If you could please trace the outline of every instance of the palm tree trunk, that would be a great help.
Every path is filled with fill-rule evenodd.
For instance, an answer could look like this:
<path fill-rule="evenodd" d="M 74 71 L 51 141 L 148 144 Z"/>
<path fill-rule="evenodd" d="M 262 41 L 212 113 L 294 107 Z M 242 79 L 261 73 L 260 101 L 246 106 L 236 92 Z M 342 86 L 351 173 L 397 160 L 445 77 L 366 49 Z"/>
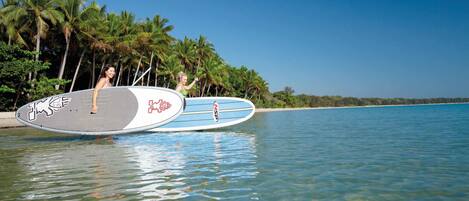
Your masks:
<path fill-rule="evenodd" d="M 139 70 L 143 56 L 144 55 L 142 55 L 138 63 L 138 65 L 136 71 L 134 75 L 133 82 L 131 83 L 134 83 L 138 75 Z"/>
<path fill-rule="evenodd" d="M 118 86 L 119 79 L 120 77 L 122 65 L 121 62 L 120 58 L 121 60 L 121 55 L 119 55 L 117 62 L 116 68 L 115 68 L 118 74 L 117 75 L 117 80 L 114 80 L 114 83 L 111 83 L 115 86 Z"/>
<path fill-rule="evenodd" d="M 69 49 L 70 40 L 68 39 L 66 39 L 66 47 L 65 51 L 59 71 L 58 79 L 62 79 L 66 62 Z M 58 90 L 59 86 L 60 85 L 55 85 L 56 90 Z"/>
<path fill-rule="evenodd" d="M 42 24 L 37 22 L 36 23 L 38 24 L 36 39 L 36 50 L 35 61 L 39 61 L 40 45 L 40 30 L 42 30 Z M 33 77 L 32 79 L 35 80 L 37 76 L 37 71 L 34 71 Z M 31 77 L 30 75 L 29 78 L 31 81 Z M 34 83 L 33 86 L 34 88 Z"/>
<path fill-rule="evenodd" d="M 157 87 L 157 78 L 158 78 L 157 74 L 157 70 L 159 65 L 159 61 L 157 56 L 156 60 L 155 73 L 155 87 Z"/>
<path fill-rule="evenodd" d="M 147 86 L 149 86 L 150 81 L 151 69 L 150 72 L 148 72 Z M 150 70 L 152 66 L 153 55 L 154 56 L 153 52 L 151 53 L 150 64 Z"/>
<path fill-rule="evenodd" d="M 207 95 L 211 94 L 210 93 L 210 89 L 212 85 L 213 84 L 209 84 L 208 87 L 207 91 Z"/>
<path fill-rule="evenodd" d="M 100 71 L 101 72 L 99 73 L 100 75 L 105 65 L 105 61 L 103 61 Z M 98 79 L 99 79 L 99 78 L 98 77 Z M 94 85 L 93 84 L 93 86 L 94 86 Z"/>
<path fill-rule="evenodd" d="M 124 67 L 121 63 L 118 76 L 115 86 L 119 86 L 120 80 Z"/>
<path fill-rule="evenodd" d="M 17 108 L 17 103 L 19 98 L 21 94 L 22 93 L 18 90 L 16 94 L 16 97 L 14 102 L 13 109 L 16 110 Z"/>
<path fill-rule="evenodd" d="M 148 74 L 146 84 L 146 86 L 149 86 L 151 79 L 151 70 Z"/>
<path fill-rule="evenodd" d="M 92 79 L 89 79 L 88 85 L 88 89 L 90 89 L 92 85 Z"/>
<path fill-rule="evenodd" d="M 131 68 L 128 69 L 127 80 L 126 84 L 128 87 L 130 80 L 131 72 Z"/>
<path fill-rule="evenodd" d="M 75 71 L 71 86 L 69 92 L 72 92 L 73 90 L 73 89 L 76 79 L 79 69 L 81 65 L 81 63 L 85 53 L 85 50 L 83 50 L 81 55 L 77 66 Z"/>
<path fill-rule="evenodd" d="M 95 76 L 96 60 L 96 53 L 94 49 L 93 52 L 93 59 L 92 70 L 92 74 L 91 72 L 92 76 L 92 79 L 91 86 L 94 86 Z"/>
<path fill-rule="evenodd" d="M 8 39 L 8 46 L 12 45 L 11 44 L 11 36 L 9 34 Z"/>
<path fill-rule="evenodd" d="M 40 36 L 39 32 L 40 28 L 38 27 L 36 38 L 36 50 L 35 61 L 38 61 L 39 60 L 40 44 Z"/>
<path fill-rule="evenodd" d="M 204 86 L 203 84 L 201 96 L 202 97 L 206 94 L 204 93 L 205 91 L 208 80 L 206 78 L 204 81 Z"/>
<path fill-rule="evenodd" d="M 39 29 L 38 27 L 36 38 L 36 50 L 35 61 L 38 61 L 39 59 L 40 44 L 40 40 Z M 32 79 L 32 72 L 29 72 L 28 77 L 28 81 L 31 81 Z M 36 72 L 33 73 L 36 74 Z M 34 83 L 33 86 L 34 88 Z"/>

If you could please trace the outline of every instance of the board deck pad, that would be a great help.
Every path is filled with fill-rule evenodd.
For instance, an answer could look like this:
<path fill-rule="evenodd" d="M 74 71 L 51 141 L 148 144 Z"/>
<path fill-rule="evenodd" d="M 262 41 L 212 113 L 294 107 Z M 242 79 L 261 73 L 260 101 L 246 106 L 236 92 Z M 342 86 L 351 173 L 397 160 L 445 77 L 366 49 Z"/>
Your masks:
<path fill-rule="evenodd" d="M 16 118 L 22 123 L 33 127 L 45 130 L 64 133 L 88 135 L 104 135 L 121 134 L 146 130 L 162 125 L 174 119 L 183 112 L 183 97 L 175 91 L 166 88 L 148 87 L 111 87 L 111 88 L 100 89 L 97 101 L 98 111 L 96 114 L 90 114 L 93 90 L 86 90 L 67 93 L 49 97 L 27 104 L 19 109 L 16 114 Z"/>
<path fill-rule="evenodd" d="M 205 130 L 225 127 L 241 123 L 251 118 L 255 112 L 255 106 L 248 100 L 239 98 L 225 97 L 201 97 L 197 98 L 186 98 L 186 106 L 184 112 L 174 120 L 164 125 L 150 130 L 150 131 L 155 132 L 189 131 L 198 130 Z"/>

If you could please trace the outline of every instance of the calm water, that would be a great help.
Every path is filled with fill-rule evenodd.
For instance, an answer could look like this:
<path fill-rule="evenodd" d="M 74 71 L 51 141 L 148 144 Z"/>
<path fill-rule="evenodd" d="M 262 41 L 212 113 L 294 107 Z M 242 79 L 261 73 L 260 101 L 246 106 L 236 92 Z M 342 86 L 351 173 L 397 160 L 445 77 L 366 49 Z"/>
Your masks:
<path fill-rule="evenodd" d="M 26 128 L 0 130 L 0 200 L 192 200 L 404 200 L 469 200 L 469 104 L 460 105 L 404 106 L 395 107 L 340 109 L 263 113 L 257 114 L 249 121 L 237 126 L 211 132 L 153 133 L 119 136 L 110 141 L 77 136 L 54 134 Z"/>

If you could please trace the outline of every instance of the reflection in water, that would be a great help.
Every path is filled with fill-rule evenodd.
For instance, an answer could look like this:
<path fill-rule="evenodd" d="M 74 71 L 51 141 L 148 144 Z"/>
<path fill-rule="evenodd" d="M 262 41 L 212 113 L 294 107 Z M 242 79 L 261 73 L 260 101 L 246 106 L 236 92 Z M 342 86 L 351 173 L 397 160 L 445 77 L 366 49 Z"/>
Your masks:
<path fill-rule="evenodd" d="M 128 174 L 127 170 L 132 170 L 132 164 L 125 161 L 126 150 L 111 144 L 84 144 L 77 146 L 65 147 L 57 148 L 25 156 L 24 163 L 32 185 L 30 191 L 25 192 L 24 199 L 34 199 L 71 198 L 90 197 L 102 199 L 105 198 L 117 198 L 122 197 L 119 189 L 123 188 L 127 183 L 124 179 L 124 173 Z"/>
<path fill-rule="evenodd" d="M 222 132 L 217 133 L 197 132 L 195 133 L 175 133 L 171 134 L 157 133 L 138 135 L 119 136 L 112 142 L 97 143 L 93 141 L 84 142 L 80 141 L 62 143 L 63 146 L 54 146 L 43 148 L 39 151 L 24 155 L 21 163 L 25 169 L 25 179 L 19 182 L 30 184 L 27 190 L 23 191 L 21 199 L 30 200 L 61 199 L 68 200 L 90 198 L 105 200 L 157 200 L 191 198 L 199 199 L 238 198 L 251 198 L 255 195 L 254 190 L 245 186 L 257 176 L 254 135 Z"/>
<path fill-rule="evenodd" d="M 159 199 L 157 198 L 168 199 L 178 199 L 188 196 L 182 189 L 185 185 L 182 173 L 185 164 L 183 157 L 179 152 L 168 150 L 171 147 L 166 147 L 157 143 L 149 143 L 150 139 L 147 138 L 142 144 L 135 143 L 132 149 L 128 149 L 135 152 L 131 160 L 135 161 L 138 166 L 140 179 L 136 184 L 141 186 L 138 190 L 139 194 L 146 198 Z"/>

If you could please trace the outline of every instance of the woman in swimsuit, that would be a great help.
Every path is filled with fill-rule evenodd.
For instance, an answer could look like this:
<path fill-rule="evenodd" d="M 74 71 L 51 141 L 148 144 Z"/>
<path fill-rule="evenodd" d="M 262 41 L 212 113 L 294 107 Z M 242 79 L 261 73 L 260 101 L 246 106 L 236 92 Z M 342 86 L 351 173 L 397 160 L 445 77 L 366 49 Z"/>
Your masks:
<path fill-rule="evenodd" d="M 193 86 L 199 79 L 196 77 L 191 84 L 187 85 L 187 75 L 183 72 L 179 72 L 178 75 L 178 83 L 175 90 L 179 92 L 185 97 L 188 95 L 188 90 L 190 90 Z"/>
<path fill-rule="evenodd" d="M 98 110 L 97 103 L 97 97 L 100 89 L 106 88 L 108 87 L 112 87 L 112 84 L 115 73 L 115 68 L 111 65 L 107 64 L 103 69 L 100 75 L 100 78 L 94 89 L 92 97 L 92 105 L 91 114 L 96 114 L 97 110 Z"/>

